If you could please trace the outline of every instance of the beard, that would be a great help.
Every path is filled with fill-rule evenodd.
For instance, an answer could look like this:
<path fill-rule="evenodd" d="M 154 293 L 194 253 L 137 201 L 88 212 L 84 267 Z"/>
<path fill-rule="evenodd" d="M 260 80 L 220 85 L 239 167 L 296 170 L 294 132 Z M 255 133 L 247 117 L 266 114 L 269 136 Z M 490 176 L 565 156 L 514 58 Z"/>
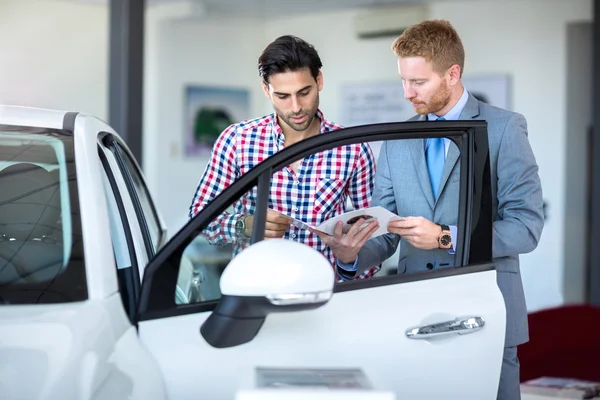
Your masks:
<path fill-rule="evenodd" d="M 274 106 L 276 112 L 278 117 L 282 119 L 286 124 L 294 130 L 299 132 L 304 131 L 310 127 L 314 119 L 315 119 L 317 110 L 319 106 L 319 97 L 317 94 L 316 101 L 310 109 L 301 109 L 298 113 L 291 112 L 286 114 Z M 292 121 L 291 118 L 297 118 L 307 116 L 306 120 L 302 123 L 298 124 Z"/>
<path fill-rule="evenodd" d="M 420 102 L 418 103 L 412 102 L 412 105 L 416 113 L 423 115 L 426 115 L 432 113 L 434 114 L 445 107 L 449 103 L 451 95 L 451 91 L 449 85 L 442 81 L 439 88 L 433 95 L 428 103 Z"/>

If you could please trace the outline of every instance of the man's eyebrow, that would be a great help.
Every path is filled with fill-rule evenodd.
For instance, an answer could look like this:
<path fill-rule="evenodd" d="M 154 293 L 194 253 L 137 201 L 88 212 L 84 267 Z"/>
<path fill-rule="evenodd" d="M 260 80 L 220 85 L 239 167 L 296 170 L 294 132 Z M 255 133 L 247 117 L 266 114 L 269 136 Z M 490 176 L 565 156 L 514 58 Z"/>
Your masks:
<path fill-rule="evenodd" d="M 312 87 L 312 85 L 307 85 L 296 92 L 296 93 L 300 93 L 301 92 Z M 289 93 L 277 92 L 275 90 L 274 94 L 281 96 L 285 95 L 289 95 Z"/>

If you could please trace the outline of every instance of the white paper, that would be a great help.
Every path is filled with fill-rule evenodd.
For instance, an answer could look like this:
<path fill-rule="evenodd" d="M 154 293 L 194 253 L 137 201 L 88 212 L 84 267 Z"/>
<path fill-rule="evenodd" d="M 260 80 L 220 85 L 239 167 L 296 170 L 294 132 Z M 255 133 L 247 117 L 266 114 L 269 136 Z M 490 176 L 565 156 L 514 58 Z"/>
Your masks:
<path fill-rule="evenodd" d="M 300 229 L 307 229 L 311 228 L 325 233 L 332 236 L 335 230 L 336 224 L 341 220 L 344 224 L 342 228 L 343 233 L 347 233 L 354 222 L 358 221 L 361 217 L 365 218 L 365 222 L 361 229 L 368 225 L 368 223 L 374 220 L 378 221 L 380 227 L 370 236 L 373 238 L 388 233 L 387 226 L 390 221 L 397 220 L 402 220 L 403 218 L 391 212 L 380 206 L 376 206 L 344 213 L 328 220 L 316 226 L 312 226 L 304 222 L 283 213 L 280 214 L 292 219 L 292 225 Z"/>

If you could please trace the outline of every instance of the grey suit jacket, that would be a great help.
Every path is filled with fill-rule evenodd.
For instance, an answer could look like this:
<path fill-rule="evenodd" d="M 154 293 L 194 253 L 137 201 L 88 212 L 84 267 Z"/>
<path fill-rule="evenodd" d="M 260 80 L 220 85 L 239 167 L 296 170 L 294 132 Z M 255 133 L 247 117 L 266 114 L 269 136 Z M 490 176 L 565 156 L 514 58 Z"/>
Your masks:
<path fill-rule="evenodd" d="M 528 253 L 536 248 L 544 225 L 542 191 L 536 161 L 527 137 L 526 121 L 523 115 L 487 105 L 470 96 L 460 116 L 461 120 L 486 120 L 488 124 L 493 207 L 493 258 L 497 271 L 497 281 L 505 301 L 507 312 L 506 347 L 514 346 L 528 341 L 527 313 L 519 266 L 519 254 Z M 426 165 L 424 140 L 386 141 L 380 150 L 372 202 L 373 206 L 380 205 L 401 216 L 422 216 L 438 224 L 457 225 L 458 212 L 459 170 L 459 151 L 452 143 L 449 147 L 441 180 L 438 200 L 434 200 Z M 370 266 L 379 264 L 393 255 L 401 241 L 398 269 L 399 274 L 428 270 L 433 266 L 437 268 L 452 266 L 455 257 L 446 250 L 420 250 L 413 247 L 394 233 L 369 240 L 358 254 L 358 275 Z M 425 120 L 427 116 L 415 116 L 411 120 Z"/>

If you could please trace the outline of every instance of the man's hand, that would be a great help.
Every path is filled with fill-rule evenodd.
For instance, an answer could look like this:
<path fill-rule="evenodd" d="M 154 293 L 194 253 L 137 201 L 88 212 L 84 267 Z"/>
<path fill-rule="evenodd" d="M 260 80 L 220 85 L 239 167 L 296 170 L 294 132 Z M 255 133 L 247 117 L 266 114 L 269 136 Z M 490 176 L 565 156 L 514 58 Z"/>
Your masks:
<path fill-rule="evenodd" d="M 283 237 L 285 233 L 288 229 L 292 222 L 292 220 L 272 210 L 268 210 L 266 215 L 265 234 L 265 238 L 279 238 Z M 245 221 L 246 227 L 245 232 L 246 236 L 251 236 L 253 227 L 253 215 L 247 216 Z"/>
<path fill-rule="evenodd" d="M 396 234 L 400 236 L 414 247 L 420 249 L 427 250 L 439 248 L 438 238 L 441 232 L 441 227 L 423 217 L 406 217 L 401 220 L 393 220 L 388 223 L 388 232 Z"/>
<path fill-rule="evenodd" d="M 355 261 L 359 251 L 364 244 L 378 228 L 379 224 L 376 220 L 370 222 L 361 229 L 361 227 L 366 219 L 362 218 L 355 222 L 345 235 L 343 232 L 343 222 L 338 222 L 335 229 L 333 237 L 327 234 L 310 228 L 310 232 L 317 234 L 321 239 L 326 244 L 331 248 L 334 254 L 342 263 L 353 264 Z"/>

